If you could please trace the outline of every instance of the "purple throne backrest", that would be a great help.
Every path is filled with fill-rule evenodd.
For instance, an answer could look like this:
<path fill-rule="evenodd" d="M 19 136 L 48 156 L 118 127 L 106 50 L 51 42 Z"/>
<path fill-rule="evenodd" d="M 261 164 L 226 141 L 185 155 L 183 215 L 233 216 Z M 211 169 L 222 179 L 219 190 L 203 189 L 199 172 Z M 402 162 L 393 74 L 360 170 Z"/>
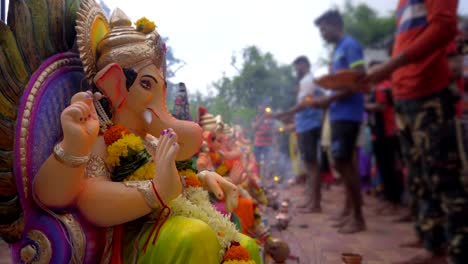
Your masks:
<path fill-rule="evenodd" d="M 99 262 L 102 246 L 104 242 L 103 229 L 94 226 L 86 221 L 72 208 L 68 210 L 54 211 L 62 218 L 58 220 L 42 209 L 33 199 L 32 190 L 34 178 L 42 165 L 51 154 L 55 145 L 62 139 L 63 135 L 60 119 L 62 110 L 68 106 L 73 95 L 88 88 L 82 69 L 81 63 L 77 54 L 73 53 L 64 53 L 53 56 L 44 62 L 31 78 L 24 92 L 18 111 L 15 139 L 15 151 L 14 170 L 19 194 L 25 217 L 25 231 L 23 235 L 23 240 L 11 246 L 13 260 L 17 263 L 21 263 L 20 250 L 30 242 L 33 248 L 38 246 L 28 233 L 31 230 L 39 230 L 49 239 L 51 248 L 51 256 L 50 263 L 68 263 L 71 257 L 72 251 L 82 255 L 83 263 L 94 263 Z M 77 238 L 86 242 L 82 245 L 74 245 L 73 250 L 66 241 Z"/>

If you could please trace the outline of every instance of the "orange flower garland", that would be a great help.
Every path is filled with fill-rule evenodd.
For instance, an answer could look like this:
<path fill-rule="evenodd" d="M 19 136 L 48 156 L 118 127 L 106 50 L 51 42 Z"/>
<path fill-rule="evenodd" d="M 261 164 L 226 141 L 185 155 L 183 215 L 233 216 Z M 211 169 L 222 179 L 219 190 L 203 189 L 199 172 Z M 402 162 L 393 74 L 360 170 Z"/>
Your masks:
<path fill-rule="evenodd" d="M 189 178 L 185 178 L 185 182 L 187 187 L 202 187 L 202 185 L 198 178 L 192 177 L 187 177 Z"/>
<path fill-rule="evenodd" d="M 104 134 L 104 138 L 105 144 L 109 146 L 110 145 L 114 143 L 115 141 L 119 140 L 122 136 L 126 134 L 130 134 L 130 132 L 126 127 L 119 125 L 114 125 L 109 128 L 108 128 Z"/>
<path fill-rule="evenodd" d="M 249 253 L 248 250 L 243 247 L 239 245 L 233 245 L 228 249 L 223 258 L 224 261 L 236 260 L 245 261 L 249 261 L 250 259 Z"/>
<path fill-rule="evenodd" d="M 145 180 L 152 179 L 155 175 L 155 164 L 151 160 L 151 156 L 145 148 L 141 138 L 130 132 L 126 127 L 119 125 L 113 125 L 106 130 L 103 136 L 105 141 L 107 153 L 106 162 L 112 169 L 111 180 L 115 182 Z"/>
<path fill-rule="evenodd" d="M 179 171 L 179 175 L 180 175 L 183 177 L 187 188 L 190 187 L 202 187 L 202 184 L 198 178 L 198 177 L 194 170 L 192 169 L 187 169 Z"/>

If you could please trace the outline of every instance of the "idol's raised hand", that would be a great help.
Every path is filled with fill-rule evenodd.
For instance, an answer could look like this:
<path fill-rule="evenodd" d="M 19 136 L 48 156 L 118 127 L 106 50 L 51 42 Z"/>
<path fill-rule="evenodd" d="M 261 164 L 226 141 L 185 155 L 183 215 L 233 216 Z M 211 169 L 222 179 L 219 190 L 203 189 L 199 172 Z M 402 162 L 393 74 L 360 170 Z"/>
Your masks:
<path fill-rule="evenodd" d="M 166 203 L 175 198 L 182 192 L 182 185 L 175 163 L 175 159 L 179 149 L 179 145 L 177 142 L 177 135 L 171 128 L 163 131 L 159 139 L 154 157 L 154 161 L 156 165 L 156 174 L 153 180 L 159 188 L 158 191 L 162 199 Z"/>
<path fill-rule="evenodd" d="M 71 100 L 71 105 L 64 109 L 61 115 L 61 122 L 64 135 L 64 139 L 62 143 L 62 146 L 68 154 L 79 156 L 84 156 L 88 155 L 99 133 L 99 122 L 93 102 L 92 94 L 88 92 L 81 92 L 74 95 Z"/>
<path fill-rule="evenodd" d="M 225 200 L 226 208 L 227 212 L 232 212 L 238 206 L 239 192 L 238 188 L 233 184 L 215 172 L 207 171 L 203 171 L 199 173 L 199 177 L 205 189 L 206 189 L 214 194 L 218 200 Z"/>

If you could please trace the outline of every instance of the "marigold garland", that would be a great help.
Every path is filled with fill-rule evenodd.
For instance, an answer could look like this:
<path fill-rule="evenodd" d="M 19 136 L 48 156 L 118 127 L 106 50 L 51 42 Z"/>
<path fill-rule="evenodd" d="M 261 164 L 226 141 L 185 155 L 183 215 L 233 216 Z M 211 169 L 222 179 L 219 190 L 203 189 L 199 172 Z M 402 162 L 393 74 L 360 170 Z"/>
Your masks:
<path fill-rule="evenodd" d="M 224 259 L 225 263 L 236 264 L 255 264 L 250 258 L 247 250 L 238 244 L 240 237 L 235 225 L 230 221 L 229 216 L 225 216 L 218 212 L 209 201 L 209 193 L 201 188 L 202 185 L 195 172 L 188 167 L 183 170 L 179 171 L 179 175 L 184 177 L 187 185 L 184 194 L 173 200 L 169 204 L 173 216 L 177 215 L 192 218 L 198 219 L 206 223 L 214 230 L 217 235 L 218 241 L 221 247 L 220 253 L 220 259 Z M 122 126 L 111 126 L 103 136 L 107 146 L 107 163 L 113 168 L 121 168 L 118 166 L 127 165 L 131 168 L 133 163 L 122 164 L 143 151 L 146 151 L 141 138 L 132 133 Z M 137 168 L 122 181 L 134 181 L 149 180 L 155 177 L 156 166 L 153 162 L 149 161 Z M 229 248 L 229 255 L 225 250 Z"/>
<path fill-rule="evenodd" d="M 216 173 L 217 173 L 222 176 L 225 176 L 227 173 L 229 169 L 224 163 L 222 164 L 216 168 Z"/>
<path fill-rule="evenodd" d="M 241 260 L 227 260 L 229 261 L 224 261 L 223 264 L 255 264 L 257 263 L 253 260 L 247 260 L 249 261 Z"/>
<path fill-rule="evenodd" d="M 224 256 L 223 259 L 225 261 L 234 260 L 245 261 L 249 261 L 250 259 L 249 252 L 244 247 L 240 246 L 231 246 L 227 251 Z"/>
<path fill-rule="evenodd" d="M 120 163 L 121 157 L 128 157 L 129 148 L 136 152 L 143 151 L 145 149 L 141 138 L 132 133 L 130 134 L 125 134 L 119 139 L 107 147 L 107 163 L 112 167 L 121 165 Z"/>
<path fill-rule="evenodd" d="M 191 169 L 184 169 L 186 170 L 181 170 L 179 171 L 179 175 L 187 178 L 197 178 L 198 180 L 198 177 L 196 173 Z"/>
<path fill-rule="evenodd" d="M 191 169 L 184 169 L 186 170 L 179 171 L 179 175 L 183 177 L 185 177 L 185 182 L 187 187 L 202 187 L 202 184 L 198 178 L 195 172 Z"/>
<path fill-rule="evenodd" d="M 202 187 L 202 185 L 200 181 L 199 182 L 198 178 L 185 178 L 185 182 L 187 187 Z"/>
<path fill-rule="evenodd" d="M 154 178 L 156 169 L 156 165 L 152 162 L 149 162 L 147 163 L 135 171 L 131 176 L 127 177 L 128 178 L 124 181 L 133 181 L 150 180 Z"/>
<path fill-rule="evenodd" d="M 104 140 L 106 145 L 110 145 L 121 138 L 125 134 L 130 134 L 130 131 L 125 127 L 121 125 L 113 125 L 107 129 L 103 136 L 104 136 Z"/>
<path fill-rule="evenodd" d="M 155 175 L 156 169 L 155 164 L 151 161 L 151 157 L 145 148 L 142 139 L 129 131 L 128 129 L 120 125 L 115 125 L 108 128 L 104 134 L 104 140 L 107 146 L 107 153 L 106 162 L 112 169 L 113 174 L 110 178 L 114 181 L 130 181 L 147 180 L 152 179 Z"/>

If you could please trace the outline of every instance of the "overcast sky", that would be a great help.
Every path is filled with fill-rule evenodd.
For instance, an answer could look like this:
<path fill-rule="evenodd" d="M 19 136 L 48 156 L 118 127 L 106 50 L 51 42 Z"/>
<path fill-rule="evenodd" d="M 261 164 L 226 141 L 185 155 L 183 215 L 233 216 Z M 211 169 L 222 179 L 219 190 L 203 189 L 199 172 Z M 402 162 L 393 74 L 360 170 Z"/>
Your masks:
<path fill-rule="evenodd" d="M 218 0 L 173 0 L 159 1 L 137 0 L 105 0 L 111 9 L 118 7 L 122 8 L 134 21 L 144 15 L 157 23 L 159 33 L 170 38 L 168 44 L 173 48 L 175 56 L 188 63 L 178 71 L 172 81 L 177 82 L 182 81 L 186 83 L 189 91 L 201 90 L 204 94 L 211 82 L 219 79 L 224 71 L 228 76 L 235 73 L 235 69 L 230 65 L 230 58 L 233 53 L 239 54 L 243 48 L 249 45 L 257 45 L 263 52 L 270 51 L 280 63 L 290 63 L 299 55 L 307 55 L 312 61 L 316 61 L 324 53 L 322 41 L 318 31 L 312 21 L 330 7 L 343 5 L 344 0 L 291 0 L 287 1 L 273 0 L 238 0 L 234 1 Z M 389 14 L 396 6 L 397 0 L 367 0 L 366 2 L 383 14 Z M 460 11 L 468 14 L 468 1 L 461 1 Z"/>
<path fill-rule="evenodd" d="M 314 19 L 327 9 L 335 5 L 341 5 L 345 1 L 315 0 L 291 0 L 287 1 L 273 0 L 238 0 L 234 1 L 206 0 L 191 1 L 186 0 L 147 1 L 143 0 L 105 0 L 111 9 L 118 7 L 122 8 L 133 21 L 144 15 L 157 23 L 159 33 L 170 38 L 168 43 L 172 48 L 176 57 L 184 60 L 187 64 L 177 72 L 172 81 L 177 82 L 182 81 L 186 83 L 190 92 L 198 90 L 206 94 L 207 86 L 222 77 L 223 72 L 229 76 L 235 73 L 235 69 L 230 65 L 231 54 L 235 53 L 240 55 L 243 48 L 249 45 L 257 45 L 263 52 L 270 51 L 280 63 L 290 63 L 299 55 L 307 55 L 313 62 L 324 52 L 321 38 L 313 23 Z M 393 6 L 389 0 L 376 0 L 370 2 L 383 11 L 389 12 Z"/>
<path fill-rule="evenodd" d="M 161 35 L 169 37 L 169 44 L 173 49 L 176 57 L 184 60 L 187 64 L 177 72 L 172 81 L 177 82 L 182 81 L 186 83 L 189 91 L 201 90 L 204 94 L 211 82 L 219 79 L 224 72 L 229 76 L 236 72 L 230 64 L 230 58 L 233 53 L 239 54 L 243 48 L 249 45 L 257 45 L 263 52 L 270 51 L 280 63 L 290 63 L 299 55 L 307 55 L 313 63 L 324 52 L 322 40 L 312 21 L 330 7 L 343 5 L 344 0 L 237 0 L 233 1 L 221 0 L 166 0 L 162 1 L 148 0 L 103 0 L 112 9 L 119 7 L 127 13 L 133 22 L 144 15 L 155 22 Z M 381 14 L 389 14 L 395 7 L 398 0 L 360 0 L 376 8 Z M 460 13 L 468 14 L 468 1 L 460 0 Z"/>

